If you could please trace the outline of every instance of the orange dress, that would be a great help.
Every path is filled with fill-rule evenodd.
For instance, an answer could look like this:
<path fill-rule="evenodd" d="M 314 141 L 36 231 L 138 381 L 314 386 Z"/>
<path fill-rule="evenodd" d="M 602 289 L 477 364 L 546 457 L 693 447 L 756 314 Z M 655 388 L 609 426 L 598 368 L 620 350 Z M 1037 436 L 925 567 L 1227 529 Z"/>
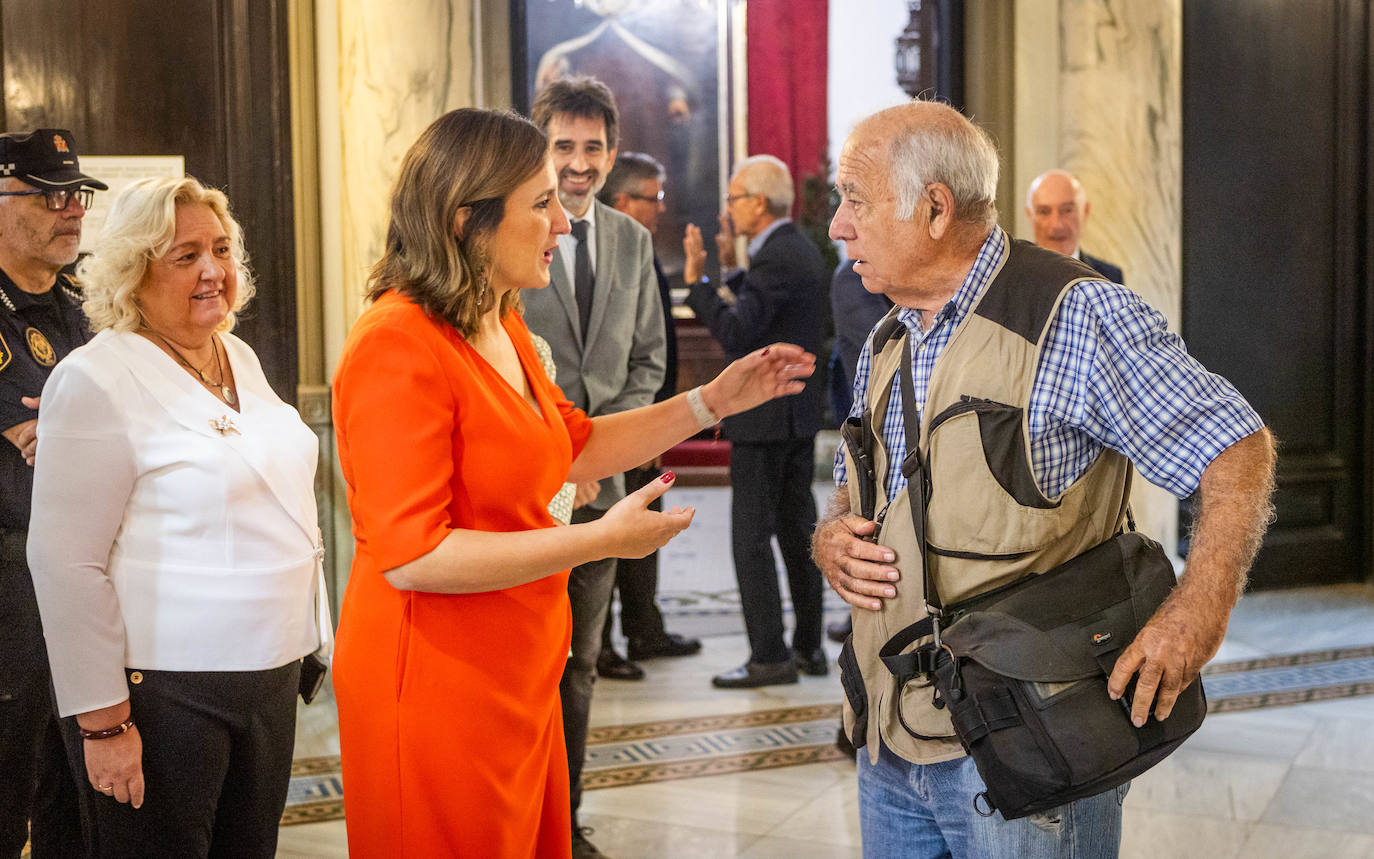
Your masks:
<path fill-rule="evenodd" d="M 349 848 L 353 857 L 568 857 L 570 850 L 568 775 L 558 689 L 571 638 L 566 571 L 517 587 L 479 594 L 447 595 L 396 590 L 381 573 L 432 551 L 453 528 L 516 532 L 555 526 L 546 508 L 590 434 L 591 423 L 546 377 L 519 315 L 504 319 L 542 417 L 452 327 L 427 317 L 415 303 L 390 292 L 365 312 L 349 335 L 334 381 L 334 419 L 357 549 L 341 611 L 333 668 L 337 701 Z"/>

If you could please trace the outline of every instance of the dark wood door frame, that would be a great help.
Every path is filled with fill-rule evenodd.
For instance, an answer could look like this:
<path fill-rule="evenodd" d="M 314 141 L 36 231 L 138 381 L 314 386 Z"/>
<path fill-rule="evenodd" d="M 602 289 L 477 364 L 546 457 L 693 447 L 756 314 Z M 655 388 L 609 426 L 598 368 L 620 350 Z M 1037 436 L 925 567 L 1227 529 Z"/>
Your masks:
<path fill-rule="evenodd" d="M 1374 239 L 1374 134 L 1371 130 L 1370 0 L 1283 0 L 1259 5 L 1245 0 L 1184 0 L 1183 313 L 1185 336 L 1194 354 L 1211 369 L 1233 380 L 1280 437 L 1276 518 L 1251 578 L 1256 587 L 1280 587 L 1367 579 L 1374 554 L 1374 426 L 1374 396 L 1370 390 L 1374 353 L 1368 248 Z"/>
<path fill-rule="evenodd" d="M 58 126 L 72 130 L 83 154 L 184 155 L 188 174 L 226 191 L 243 229 L 259 292 L 242 317 L 237 333 L 256 349 L 270 383 L 283 399 L 295 403 L 298 373 L 287 15 L 287 0 L 186 0 L 173 4 L 151 0 L 0 0 L 0 66 L 6 95 L 3 120 L 6 131 Z"/>

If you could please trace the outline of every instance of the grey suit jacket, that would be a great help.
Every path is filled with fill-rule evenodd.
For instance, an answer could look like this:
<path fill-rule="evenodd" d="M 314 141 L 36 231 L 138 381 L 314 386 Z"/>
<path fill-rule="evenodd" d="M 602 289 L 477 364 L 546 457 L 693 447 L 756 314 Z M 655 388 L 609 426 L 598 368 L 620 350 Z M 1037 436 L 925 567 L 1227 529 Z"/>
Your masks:
<path fill-rule="evenodd" d="M 663 381 L 666 359 L 666 338 L 649 231 L 631 218 L 594 200 L 597 209 L 595 286 L 589 328 L 585 338 L 580 330 L 576 300 L 559 248 L 550 267 L 551 283 L 545 288 L 523 290 L 525 324 L 550 344 L 556 369 L 556 382 L 570 400 L 593 417 L 649 405 Z M 592 506 L 604 510 L 624 496 L 623 478 L 619 475 L 602 482 L 602 491 Z"/>

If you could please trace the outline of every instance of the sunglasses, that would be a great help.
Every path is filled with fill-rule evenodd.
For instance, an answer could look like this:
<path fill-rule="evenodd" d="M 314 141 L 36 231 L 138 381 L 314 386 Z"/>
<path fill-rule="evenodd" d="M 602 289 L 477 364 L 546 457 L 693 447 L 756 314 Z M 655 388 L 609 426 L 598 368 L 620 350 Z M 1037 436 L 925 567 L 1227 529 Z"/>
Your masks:
<path fill-rule="evenodd" d="M 39 189 L 20 191 L 0 191 L 0 196 L 31 196 L 44 195 L 47 209 L 53 211 L 64 211 L 73 197 L 79 201 L 83 209 L 89 209 L 93 203 L 94 189 L 86 187 L 80 187 L 73 189 L 63 189 L 49 190 Z"/>

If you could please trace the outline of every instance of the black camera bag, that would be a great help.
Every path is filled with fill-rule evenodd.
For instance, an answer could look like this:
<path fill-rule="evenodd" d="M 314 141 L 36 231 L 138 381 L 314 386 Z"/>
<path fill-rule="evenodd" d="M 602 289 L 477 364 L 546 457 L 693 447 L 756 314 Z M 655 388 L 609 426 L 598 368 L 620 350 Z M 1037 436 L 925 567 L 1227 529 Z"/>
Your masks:
<path fill-rule="evenodd" d="M 987 788 L 977 804 L 980 813 L 1012 819 L 1046 810 L 1120 786 L 1165 758 L 1199 727 L 1207 710 L 1200 677 L 1182 692 L 1167 720 L 1150 719 L 1139 729 L 1130 722 L 1132 684 L 1120 701 L 1108 698 L 1107 679 L 1117 659 L 1176 584 L 1172 566 L 1160 545 L 1136 532 L 1128 530 L 1057 567 L 946 609 L 938 642 L 901 655 L 911 643 L 936 631 L 933 617 L 916 623 L 892 638 L 882 650 L 883 660 L 903 684 L 917 675 L 916 665 L 933 666 L 938 706 L 947 706 L 960 741 L 974 760 Z"/>

